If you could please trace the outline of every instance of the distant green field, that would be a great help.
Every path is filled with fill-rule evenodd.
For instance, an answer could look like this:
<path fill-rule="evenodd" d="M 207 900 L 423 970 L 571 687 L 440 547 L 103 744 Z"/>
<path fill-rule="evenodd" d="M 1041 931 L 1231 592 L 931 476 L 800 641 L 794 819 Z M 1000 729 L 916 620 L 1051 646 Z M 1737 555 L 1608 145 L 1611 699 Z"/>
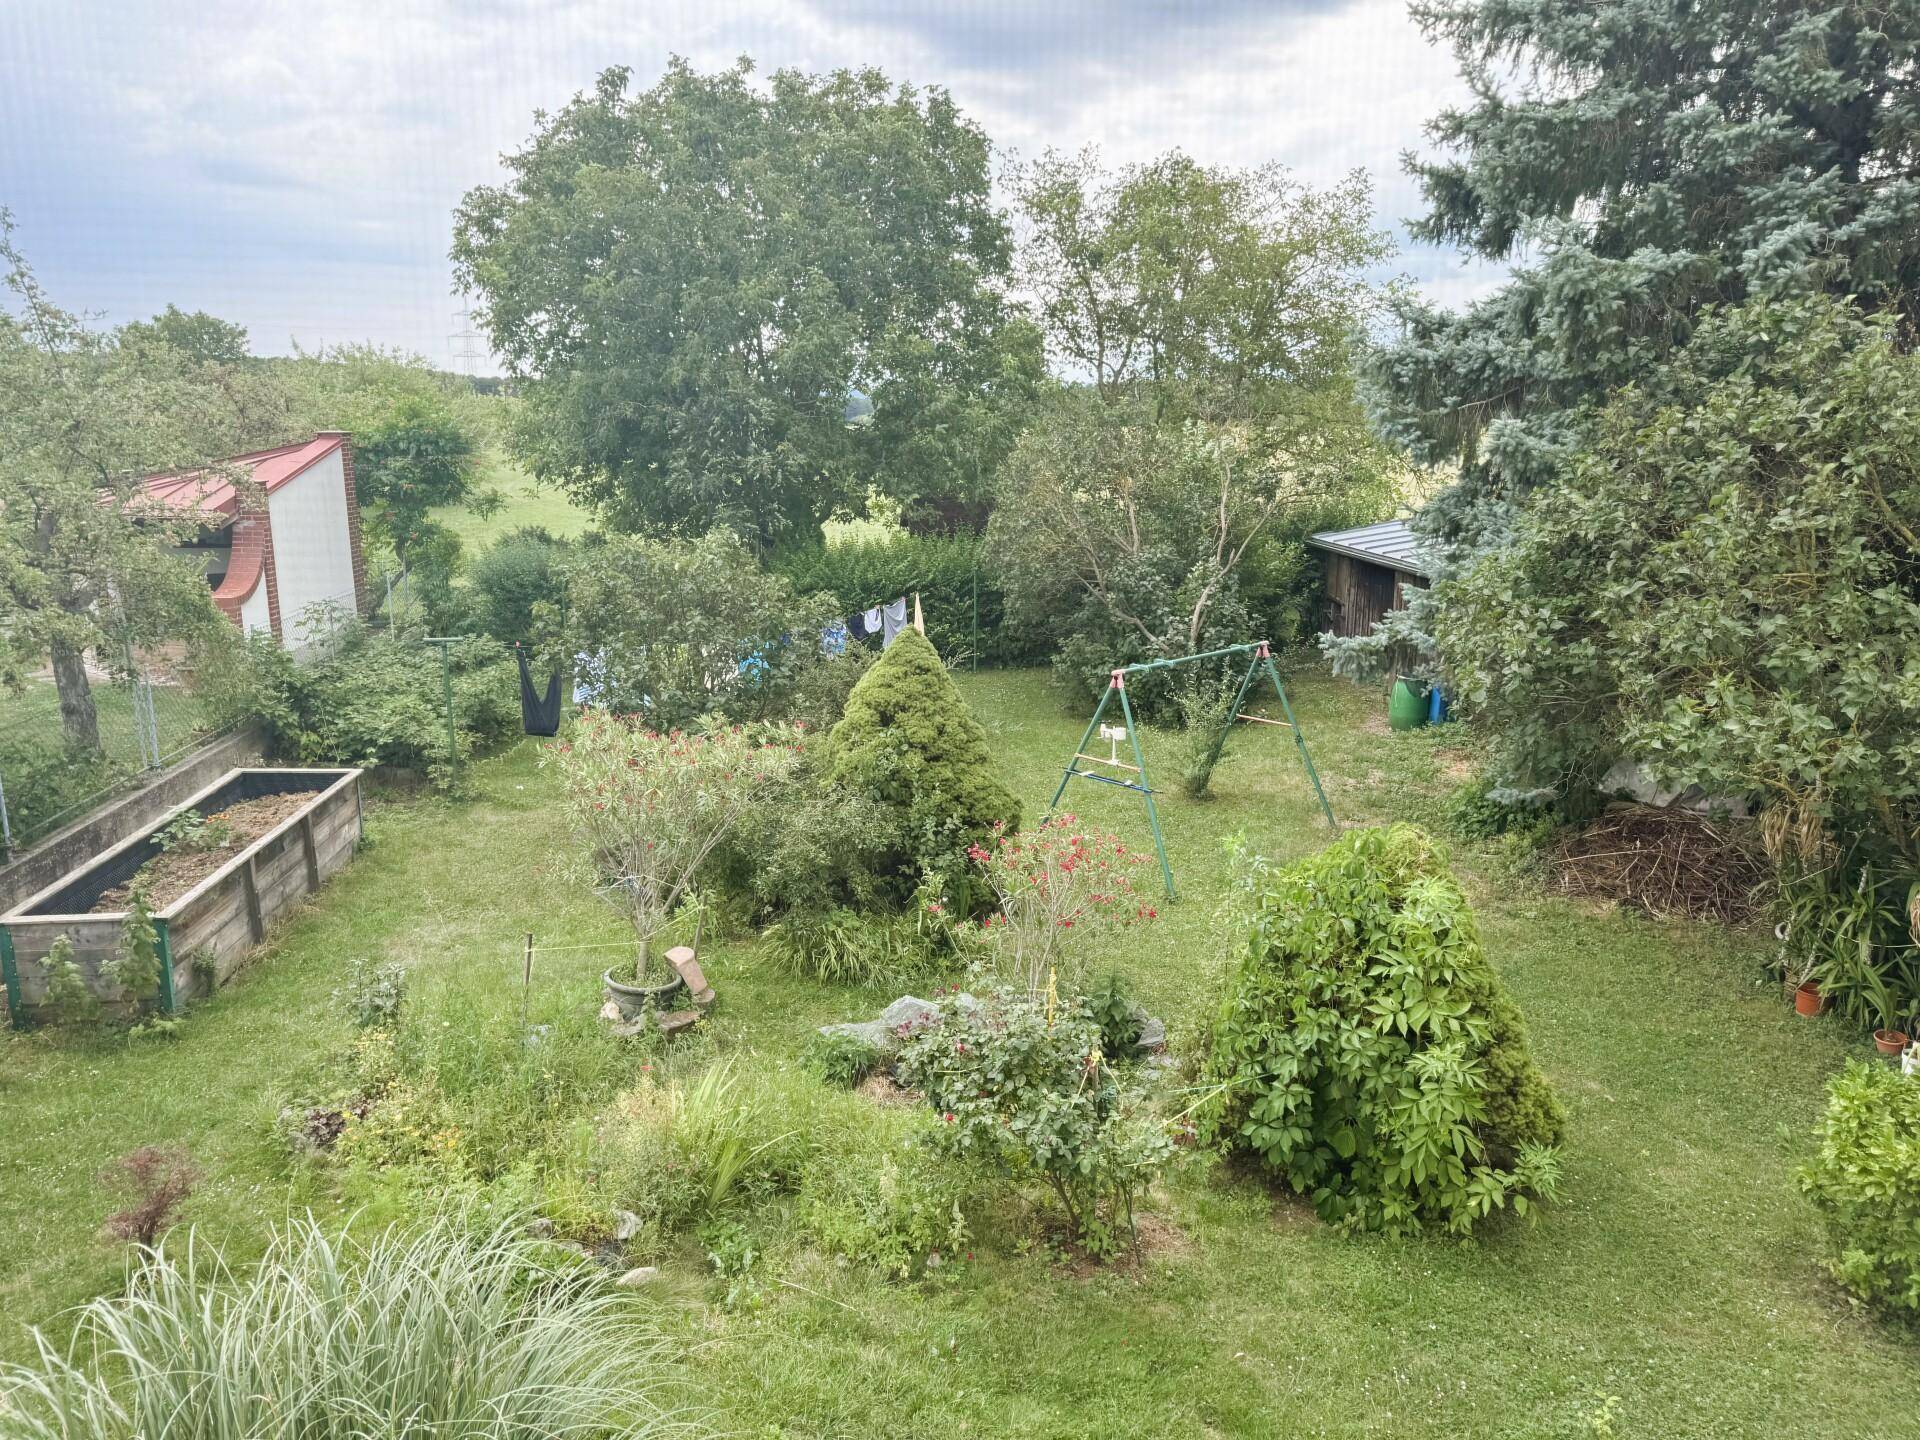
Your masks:
<path fill-rule="evenodd" d="M 482 463 L 477 488 L 498 490 L 504 502 L 493 515 L 483 518 L 460 504 L 435 508 L 432 517 L 455 532 L 469 552 L 510 531 L 529 526 L 541 526 L 557 536 L 579 535 L 591 521 L 590 513 L 578 507 L 557 490 L 540 485 L 504 455 L 490 450 Z"/>

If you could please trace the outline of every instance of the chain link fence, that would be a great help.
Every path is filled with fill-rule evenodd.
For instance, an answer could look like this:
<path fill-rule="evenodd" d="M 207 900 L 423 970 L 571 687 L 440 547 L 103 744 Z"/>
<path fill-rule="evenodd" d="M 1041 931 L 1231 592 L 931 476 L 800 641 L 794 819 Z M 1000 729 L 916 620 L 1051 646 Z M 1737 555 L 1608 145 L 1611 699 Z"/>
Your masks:
<path fill-rule="evenodd" d="M 51 678 L 35 678 L 22 694 L 0 694 L 0 846 L 9 857 L 159 769 L 163 769 L 214 732 L 209 710 L 179 677 L 159 663 L 124 663 L 107 672 L 88 665 L 95 734 L 87 735 L 84 724 L 70 724 L 62 712 L 58 692 Z"/>

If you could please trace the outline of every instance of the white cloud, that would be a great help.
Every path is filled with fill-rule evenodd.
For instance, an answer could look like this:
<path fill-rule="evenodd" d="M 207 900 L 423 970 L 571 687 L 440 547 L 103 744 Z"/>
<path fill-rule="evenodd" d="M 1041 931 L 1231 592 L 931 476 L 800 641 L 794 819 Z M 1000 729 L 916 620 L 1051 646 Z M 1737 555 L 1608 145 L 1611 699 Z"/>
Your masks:
<path fill-rule="evenodd" d="M 75 6 L 68 0 L 12 0 L 0 18 L 0 202 L 14 210 L 22 243 L 62 302 L 124 321 L 175 303 L 240 320 L 263 350 L 363 338 L 404 345 L 446 364 L 455 298 L 446 257 L 454 205 L 530 133 L 535 109 L 555 109 L 610 64 L 629 64 L 643 84 L 677 51 L 705 69 L 751 53 L 762 70 L 876 64 L 896 78 L 946 86 L 1002 146 L 1028 154 L 1098 142 L 1112 161 L 1142 160 L 1175 144 L 1206 161 L 1246 165 L 1276 158 L 1316 183 L 1361 166 L 1371 172 L 1385 222 L 1420 208 L 1397 156 L 1420 142 L 1422 122 L 1460 91 L 1449 57 L 1428 47 L 1396 0 L 1324 0 L 1203 7 L 1065 5 L 1048 10 L 990 0 L 925 16 L 880 0 L 779 0 L 636 5 L 608 0 L 335 0 L 316 6 L 209 0 L 191 7 L 151 0 Z M 1502 273 L 1429 253 L 1402 261 L 1438 299 L 1484 293 Z"/>

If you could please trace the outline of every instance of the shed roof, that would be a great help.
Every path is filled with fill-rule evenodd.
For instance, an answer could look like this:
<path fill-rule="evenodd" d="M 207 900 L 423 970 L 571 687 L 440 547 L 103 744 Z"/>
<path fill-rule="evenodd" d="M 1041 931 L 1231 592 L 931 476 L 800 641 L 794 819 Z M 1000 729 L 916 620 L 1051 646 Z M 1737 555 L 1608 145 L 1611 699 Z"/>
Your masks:
<path fill-rule="evenodd" d="M 341 446 L 346 437 L 342 432 L 324 432 L 309 440 L 232 457 L 221 464 L 246 470 L 265 493 L 271 493 Z M 194 470 L 146 477 L 141 483 L 150 496 L 170 506 L 190 510 L 196 509 L 230 515 L 237 512 L 237 493 L 227 476 L 217 471 Z"/>
<path fill-rule="evenodd" d="M 1320 532 L 1310 536 L 1307 543 L 1324 550 L 1425 578 L 1432 578 L 1429 566 L 1420 553 L 1420 543 L 1405 521 L 1395 520 L 1339 531 Z"/>

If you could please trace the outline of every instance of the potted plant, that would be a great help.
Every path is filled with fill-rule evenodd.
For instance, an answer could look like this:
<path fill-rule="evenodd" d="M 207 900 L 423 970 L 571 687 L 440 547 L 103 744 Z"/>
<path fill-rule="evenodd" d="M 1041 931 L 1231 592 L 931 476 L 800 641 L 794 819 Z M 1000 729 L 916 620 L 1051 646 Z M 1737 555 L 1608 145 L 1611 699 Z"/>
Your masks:
<path fill-rule="evenodd" d="M 798 731 L 751 736 L 737 726 L 698 734 L 652 731 L 635 719 L 590 710 L 583 714 L 568 741 L 547 749 L 542 762 L 558 764 L 570 813 L 599 894 L 624 915 L 636 933 L 635 959 L 609 968 L 602 977 L 607 995 L 629 1020 L 661 1005 L 682 986 L 678 974 L 657 975 L 652 964 L 653 943 L 688 900 L 699 866 L 770 784 L 790 775 L 799 757 Z"/>

